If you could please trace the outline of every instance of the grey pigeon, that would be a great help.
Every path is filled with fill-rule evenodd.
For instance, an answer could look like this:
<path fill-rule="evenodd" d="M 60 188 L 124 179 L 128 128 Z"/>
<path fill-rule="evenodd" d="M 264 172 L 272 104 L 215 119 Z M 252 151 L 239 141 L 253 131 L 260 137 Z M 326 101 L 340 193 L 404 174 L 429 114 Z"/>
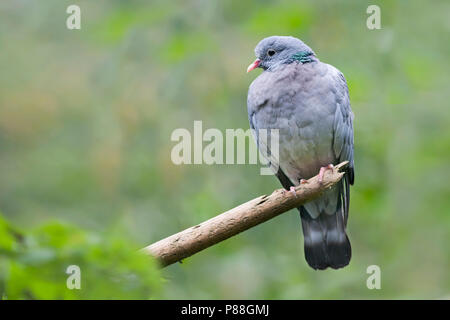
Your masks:
<path fill-rule="evenodd" d="M 318 174 L 321 179 L 325 170 L 345 160 L 349 161 L 344 177 L 341 181 L 318 198 L 298 208 L 301 218 L 304 237 L 304 251 L 306 260 L 313 269 L 341 268 L 349 264 L 351 257 L 351 248 L 346 229 L 349 207 L 349 188 L 354 182 L 353 139 L 353 114 L 351 110 L 347 85 L 343 74 L 334 67 L 319 60 L 312 49 L 296 37 L 272 36 L 262 40 L 255 48 L 256 60 L 249 66 L 248 71 L 258 68 L 265 70 L 250 84 L 248 95 L 248 114 L 251 128 L 258 132 L 259 129 L 279 129 L 279 149 L 278 158 L 267 153 L 267 158 L 277 170 L 276 175 L 285 189 L 289 189 Z M 259 135 L 255 134 L 257 145 L 261 150 L 263 142 Z M 267 142 L 264 147 L 272 145 Z"/>

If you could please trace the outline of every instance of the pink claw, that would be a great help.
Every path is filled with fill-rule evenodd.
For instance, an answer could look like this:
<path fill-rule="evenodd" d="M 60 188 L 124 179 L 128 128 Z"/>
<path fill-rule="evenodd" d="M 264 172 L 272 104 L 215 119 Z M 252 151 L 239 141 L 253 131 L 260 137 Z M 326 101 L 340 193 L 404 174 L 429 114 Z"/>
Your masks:
<path fill-rule="evenodd" d="M 331 164 L 330 164 L 325 167 L 321 167 L 319 172 L 318 179 L 318 180 L 320 184 L 323 180 L 323 177 L 326 170 L 331 170 L 335 167 Z"/>

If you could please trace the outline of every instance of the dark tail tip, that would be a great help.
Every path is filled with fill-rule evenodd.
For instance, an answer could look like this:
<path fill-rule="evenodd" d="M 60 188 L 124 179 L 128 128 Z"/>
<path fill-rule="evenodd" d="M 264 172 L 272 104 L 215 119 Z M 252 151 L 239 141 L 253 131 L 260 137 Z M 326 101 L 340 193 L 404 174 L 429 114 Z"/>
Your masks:
<path fill-rule="evenodd" d="M 323 270 L 329 267 L 336 269 L 342 268 L 348 265 L 351 259 L 351 246 L 348 238 L 346 234 L 342 242 L 333 241 L 327 242 L 322 240 L 314 242 L 310 241 L 305 237 L 304 251 L 306 260 L 310 267 L 316 270 Z"/>
<path fill-rule="evenodd" d="M 310 267 L 316 270 L 323 270 L 329 267 L 336 269 L 342 268 L 348 265 L 351 259 L 351 247 L 350 242 L 346 234 L 342 218 L 338 213 L 333 215 L 321 214 L 317 219 L 312 219 L 303 207 L 300 209 L 302 221 L 302 226 L 304 237 L 304 248 L 305 258 Z"/>
<path fill-rule="evenodd" d="M 307 262 L 310 267 L 316 270 L 323 270 L 329 267 L 329 264 L 327 256 L 327 250 L 324 242 L 318 242 L 314 243 L 307 237 L 305 237 L 304 246 L 304 250 L 305 258 Z"/>

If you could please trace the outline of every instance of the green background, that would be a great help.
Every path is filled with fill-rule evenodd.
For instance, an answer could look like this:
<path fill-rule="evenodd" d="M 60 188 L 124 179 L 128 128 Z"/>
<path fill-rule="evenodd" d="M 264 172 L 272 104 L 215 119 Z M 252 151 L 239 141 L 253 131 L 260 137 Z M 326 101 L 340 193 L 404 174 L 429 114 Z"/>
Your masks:
<path fill-rule="evenodd" d="M 259 175 L 259 165 L 174 165 L 170 158 L 172 146 L 171 133 L 177 128 L 193 129 L 193 120 L 203 120 L 203 128 L 248 128 L 246 97 L 248 86 L 261 70 L 246 74 L 246 66 L 255 59 L 253 49 L 262 38 L 273 35 L 290 35 L 300 38 L 313 48 L 320 59 L 340 69 L 347 78 L 354 115 L 356 179 L 352 192 L 348 232 L 354 249 L 351 264 L 343 270 L 313 271 L 304 261 L 300 219 L 294 210 L 161 271 L 162 285 L 152 297 L 146 290 L 132 296 L 111 294 L 108 283 L 94 278 L 81 291 L 104 286 L 95 297 L 118 297 L 178 299 L 243 299 L 450 298 L 450 157 L 449 64 L 450 3 L 446 1 L 95 1 L 41 1 L 0 1 L 0 210 L 7 220 L 28 231 L 53 221 L 77 226 L 89 234 L 118 235 L 138 248 L 200 222 L 255 197 L 280 187 L 275 177 Z M 366 28 L 367 6 L 376 3 L 381 7 L 381 31 Z M 81 7 L 81 30 L 66 29 L 67 6 L 75 3 Z M 381 268 L 381 291 L 366 288 L 366 267 L 376 264 Z M 61 297 L 45 294 L 47 287 L 37 277 L 19 285 L 42 288 L 40 298 Z M 20 282 L 6 276 L 4 280 L 12 291 Z M 115 255 L 113 249 L 109 255 L 94 258 L 95 263 Z M 6 269 L 19 258 L 11 256 Z"/>

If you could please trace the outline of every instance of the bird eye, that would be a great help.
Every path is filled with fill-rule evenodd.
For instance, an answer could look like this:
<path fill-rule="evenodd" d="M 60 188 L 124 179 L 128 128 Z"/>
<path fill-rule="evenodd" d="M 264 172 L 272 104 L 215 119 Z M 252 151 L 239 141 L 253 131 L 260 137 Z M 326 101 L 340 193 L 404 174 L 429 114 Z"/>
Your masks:
<path fill-rule="evenodd" d="M 270 48 L 267 52 L 268 55 L 271 56 L 272 56 L 276 53 L 275 50 L 271 49 Z"/>

